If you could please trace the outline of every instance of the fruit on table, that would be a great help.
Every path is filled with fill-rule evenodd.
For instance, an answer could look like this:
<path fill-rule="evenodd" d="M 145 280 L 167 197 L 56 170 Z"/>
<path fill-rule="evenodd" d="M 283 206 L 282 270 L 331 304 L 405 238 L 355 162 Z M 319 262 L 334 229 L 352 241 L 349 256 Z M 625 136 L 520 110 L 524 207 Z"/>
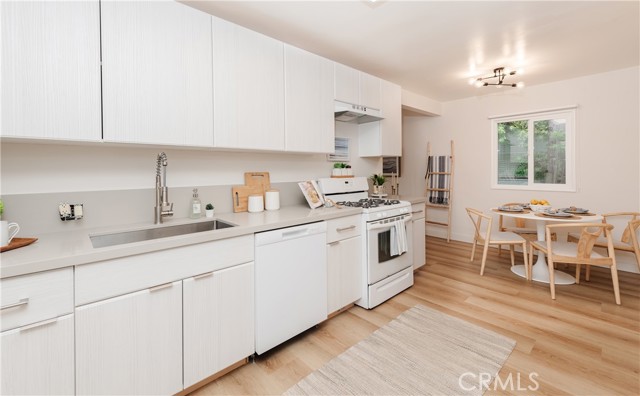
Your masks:
<path fill-rule="evenodd" d="M 536 199 L 532 199 L 530 202 L 531 204 L 536 205 L 550 205 L 549 201 L 548 201 L 544 199 L 540 200 Z"/>

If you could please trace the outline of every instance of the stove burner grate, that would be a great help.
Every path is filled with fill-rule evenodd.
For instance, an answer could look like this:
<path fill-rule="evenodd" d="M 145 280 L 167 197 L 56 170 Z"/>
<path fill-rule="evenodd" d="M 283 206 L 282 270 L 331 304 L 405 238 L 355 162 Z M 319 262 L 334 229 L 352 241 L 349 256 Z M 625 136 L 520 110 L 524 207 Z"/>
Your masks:
<path fill-rule="evenodd" d="M 374 198 L 365 198 L 358 201 L 341 201 L 336 204 L 349 207 L 358 207 L 366 209 L 372 208 L 376 208 L 380 206 L 390 206 L 400 204 L 399 200 L 384 199 Z"/>

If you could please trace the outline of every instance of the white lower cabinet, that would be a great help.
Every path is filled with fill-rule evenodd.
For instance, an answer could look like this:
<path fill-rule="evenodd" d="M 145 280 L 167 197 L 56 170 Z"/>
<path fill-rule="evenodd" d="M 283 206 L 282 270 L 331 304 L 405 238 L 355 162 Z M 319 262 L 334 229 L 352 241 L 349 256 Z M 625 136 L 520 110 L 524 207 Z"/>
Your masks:
<path fill-rule="evenodd" d="M 426 255 L 425 248 L 426 250 L 425 231 L 425 203 L 412 204 L 412 235 L 413 241 L 412 245 L 413 251 L 413 268 L 414 270 L 419 268 L 426 264 Z"/>
<path fill-rule="evenodd" d="M 184 366 L 184 388 L 189 387 L 215 373 L 253 354 L 254 349 L 254 263 L 250 262 L 245 264 L 189 278 L 183 281 L 183 290 Z"/>
<path fill-rule="evenodd" d="M 73 314 L 63 316 L 35 323 L 1 333 L 1 369 L 0 394 L 5 395 L 69 395 L 74 393 L 74 321 Z"/>
<path fill-rule="evenodd" d="M 75 308 L 76 310 L 76 394 L 109 394 L 113 395 L 154 394 L 173 394 L 182 391 L 182 282 L 178 281 Z"/>
<path fill-rule="evenodd" d="M 356 301 L 362 297 L 363 285 L 362 238 L 361 233 L 362 228 L 360 215 L 355 215 L 334 219 L 327 222 L 327 282 L 328 286 L 327 301 L 327 313 L 330 314 Z"/>
<path fill-rule="evenodd" d="M 355 237 L 327 244 L 328 273 L 328 313 L 332 313 L 354 302 L 362 297 L 362 263 L 361 256 L 362 236 Z"/>

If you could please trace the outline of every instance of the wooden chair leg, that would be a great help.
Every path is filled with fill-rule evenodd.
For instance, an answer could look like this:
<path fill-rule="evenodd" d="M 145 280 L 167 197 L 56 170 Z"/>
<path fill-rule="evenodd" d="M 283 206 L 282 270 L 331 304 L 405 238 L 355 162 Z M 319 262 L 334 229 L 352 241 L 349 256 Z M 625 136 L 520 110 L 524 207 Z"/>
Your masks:
<path fill-rule="evenodd" d="M 551 297 L 554 301 L 556 299 L 555 294 L 555 283 L 554 285 L 555 280 L 554 269 L 554 265 L 552 259 L 549 257 L 547 257 L 548 264 L 549 270 L 549 277 L 550 285 Z"/>
<path fill-rule="evenodd" d="M 576 272 L 575 274 L 576 284 L 578 284 L 580 283 L 581 269 L 581 264 L 576 264 Z M 589 266 L 587 264 L 587 271 Z"/>
<path fill-rule="evenodd" d="M 514 251 L 515 246 L 512 244 L 509 245 L 510 249 L 510 254 L 511 262 L 511 266 L 514 266 L 515 264 L 515 249 Z"/>
<path fill-rule="evenodd" d="M 590 281 L 590 277 L 591 267 L 590 265 L 587 265 L 586 270 L 586 274 L 585 279 L 586 281 Z"/>
<path fill-rule="evenodd" d="M 615 300 L 617 305 L 621 304 L 620 298 L 620 294 L 618 278 L 617 269 L 616 265 L 615 264 L 611 266 L 611 269 L 612 279 L 614 290 Z"/>
<path fill-rule="evenodd" d="M 477 238 L 474 238 L 472 245 L 471 255 L 470 262 L 473 262 L 476 248 L 477 242 Z"/>
<path fill-rule="evenodd" d="M 502 247 L 502 246 L 500 243 L 498 246 L 498 255 L 501 255 Z"/>
<path fill-rule="evenodd" d="M 488 247 L 489 247 L 488 241 L 485 241 L 482 258 L 481 268 L 480 275 L 482 276 L 484 272 L 486 261 L 488 251 Z"/>
<path fill-rule="evenodd" d="M 526 242 L 522 244 L 523 254 L 523 258 L 525 269 L 525 275 L 527 280 L 531 280 L 531 271 L 527 258 L 527 253 Z"/>

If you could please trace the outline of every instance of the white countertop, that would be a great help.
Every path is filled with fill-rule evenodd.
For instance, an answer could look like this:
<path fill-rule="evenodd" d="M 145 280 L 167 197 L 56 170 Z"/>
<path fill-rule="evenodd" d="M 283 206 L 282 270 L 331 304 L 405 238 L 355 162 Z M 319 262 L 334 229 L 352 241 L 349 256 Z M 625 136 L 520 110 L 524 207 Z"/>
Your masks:
<path fill-rule="evenodd" d="M 103 234 L 198 222 L 210 221 L 212 218 L 202 218 L 195 220 L 187 218 L 166 219 L 163 225 L 143 224 L 125 224 L 120 226 L 59 233 L 42 234 L 34 244 L 1 253 L 0 258 L 0 278 L 10 277 L 48 270 L 84 264 L 200 243 L 312 222 L 332 219 L 361 213 L 361 208 L 325 208 L 311 209 L 307 206 L 299 205 L 286 207 L 276 211 L 265 211 L 257 213 L 228 213 L 216 214 L 213 219 L 218 219 L 235 224 L 236 227 L 195 233 L 94 249 L 88 236 L 98 234 Z"/>

